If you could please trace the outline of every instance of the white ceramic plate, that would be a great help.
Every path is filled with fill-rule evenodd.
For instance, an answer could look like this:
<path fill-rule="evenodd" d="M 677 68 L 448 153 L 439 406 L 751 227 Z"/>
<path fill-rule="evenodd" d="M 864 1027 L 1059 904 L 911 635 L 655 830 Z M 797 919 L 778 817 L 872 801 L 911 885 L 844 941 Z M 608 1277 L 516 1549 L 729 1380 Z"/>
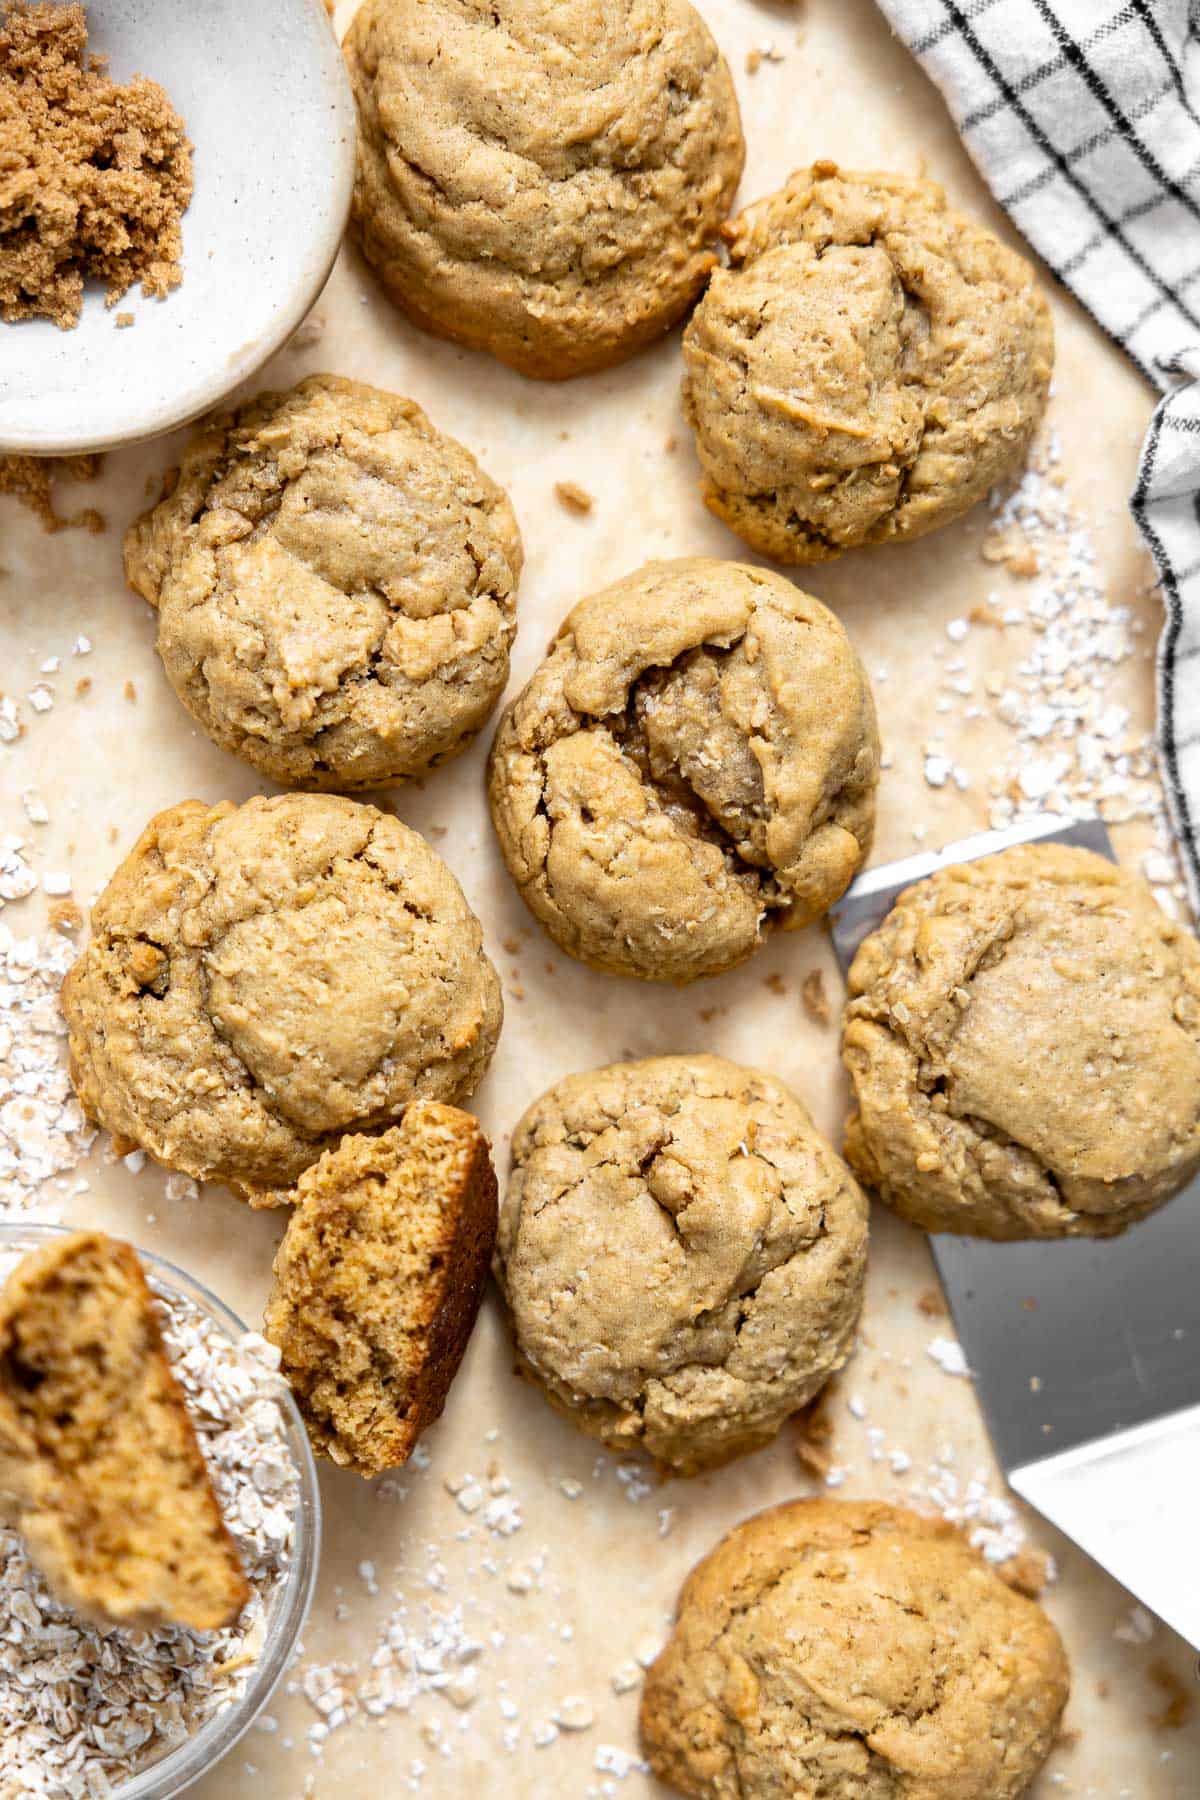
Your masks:
<path fill-rule="evenodd" d="M 160 82 L 184 119 L 194 147 L 194 195 L 182 223 L 184 280 L 165 301 L 147 300 L 136 287 L 114 309 L 105 309 L 103 290 L 89 285 L 78 326 L 63 332 L 46 319 L 0 324 L 0 451 L 62 453 L 107 448 L 165 431 L 203 412 L 254 372 L 290 335 L 315 300 L 335 259 L 348 213 L 353 173 L 355 124 L 353 100 L 340 53 L 321 0 L 87 0 L 91 49 L 107 55 L 116 79 L 143 73 Z M 118 309 L 135 313 L 132 328 L 115 327 Z"/>

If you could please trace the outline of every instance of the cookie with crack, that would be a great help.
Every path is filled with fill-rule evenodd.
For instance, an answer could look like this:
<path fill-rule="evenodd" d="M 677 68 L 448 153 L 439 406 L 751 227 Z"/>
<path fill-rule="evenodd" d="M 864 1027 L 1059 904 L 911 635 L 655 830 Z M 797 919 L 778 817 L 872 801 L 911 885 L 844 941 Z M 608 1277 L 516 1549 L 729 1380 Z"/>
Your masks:
<path fill-rule="evenodd" d="M 454 1107 L 414 1100 L 398 1126 L 377 1136 L 350 1135 L 302 1174 L 293 1197 L 294 1209 L 274 1263 L 274 1282 L 265 1317 L 264 1333 L 281 1350 L 283 1374 L 291 1385 L 317 1453 L 367 1478 L 408 1461 L 419 1435 L 440 1415 L 480 1309 L 496 1234 L 497 1186 L 486 1139 L 476 1119 Z"/>
<path fill-rule="evenodd" d="M 598 969 L 679 984 L 745 961 L 772 927 L 801 927 L 821 915 L 843 893 L 867 854 L 873 830 L 879 747 L 872 695 L 859 659 L 834 614 L 778 574 L 738 564 L 697 558 L 648 565 L 574 607 L 530 683 L 502 716 L 489 761 L 489 793 L 493 820 L 507 865 L 527 905 L 564 950 Z"/>
<path fill-rule="evenodd" d="M 877 1502 L 815 1499 L 784 1504 L 743 1521 L 693 1570 L 682 1590 L 673 1634 L 646 1677 L 640 1717 L 643 1744 L 655 1775 L 694 1800 L 791 1800 L 802 1796 L 873 1800 L 1016 1800 L 1028 1790 L 1054 1743 L 1069 1690 L 1069 1667 L 1058 1633 L 1038 1603 L 1011 1590 L 950 1523 Z"/>
<path fill-rule="evenodd" d="M 506 685 L 523 552 L 510 501 L 460 444 L 436 431 L 412 401 L 342 377 L 315 374 L 287 392 L 269 392 L 203 426 L 167 479 L 165 496 L 127 531 L 124 549 L 127 580 L 158 612 L 158 651 L 176 695 L 213 741 L 283 786 L 346 791 L 414 778 L 461 752 L 484 723 Z"/>
<path fill-rule="evenodd" d="M 11 1518 L 43 1576 L 60 1601 L 101 1630 L 161 1629 L 175 1624 L 207 1632 L 234 1624 L 250 1594 L 236 1545 L 225 1524 L 186 1401 L 167 1355 L 154 1300 L 135 1249 L 96 1231 L 63 1235 L 20 1261 L 0 1290 L 0 1516 Z"/>
<path fill-rule="evenodd" d="M 1054 356 L 1051 314 L 1030 265 L 987 230 L 950 208 L 937 184 L 894 175 L 849 172 L 825 161 L 793 175 L 783 189 L 747 208 L 728 228 L 730 267 L 716 271 L 684 334 L 684 408 L 696 437 L 705 503 L 752 548 L 781 562 L 806 565 L 857 546 L 904 541 L 941 527 L 963 514 L 1022 459 L 1045 409 Z"/>
<path fill-rule="evenodd" d="M 1200 1169 L 1200 944 L 1164 915 L 1144 881 L 1082 848 L 1042 842 L 943 869 L 905 891 L 882 926 L 861 945 L 850 970 L 842 1045 L 856 1106 L 847 1126 L 846 1155 L 860 1177 L 903 1217 L 928 1230 L 1004 1239 L 1113 1235 L 1164 1203 Z"/>
<path fill-rule="evenodd" d="M 745 150 L 731 75 L 703 20 L 686 0 L 424 0 L 364 0 L 346 34 L 344 49 L 358 111 L 358 153 L 352 217 L 362 248 L 391 297 L 422 328 L 493 355 L 528 376 L 558 379 L 608 367 L 660 336 L 688 311 L 715 261 L 714 245 L 740 179 Z"/>
<path fill-rule="evenodd" d="M 521 1365 L 556 1409 L 616 1451 L 642 1450 L 668 1474 L 697 1474 L 769 1443 L 789 1416 L 810 1402 L 849 1354 L 862 1300 L 867 1244 L 867 1204 L 851 1173 L 817 1131 L 801 1102 L 779 1080 L 712 1055 L 660 1057 L 615 1065 L 564 1079 L 530 1108 L 513 1134 L 512 1169 L 497 1238 L 496 1273 L 508 1306 Z"/>
<path fill-rule="evenodd" d="M 75 1088 L 86 1115 L 175 1170 L 230 1186 L 255 1205 L 282 1204 L 300 1174 L 347 1131 L 389 1127 L 415 1097 L 455 1101 L 474 1091 L 490 1060 L 501 1026 L 501 993 L 476 920 L 450 870 L 414 831 L 373 807 L 340 797 L 301 794 L 214 805 L 185 801 L 153 819 L 92 910 L 90 941 L 66 978 L 62 996 Z"/>

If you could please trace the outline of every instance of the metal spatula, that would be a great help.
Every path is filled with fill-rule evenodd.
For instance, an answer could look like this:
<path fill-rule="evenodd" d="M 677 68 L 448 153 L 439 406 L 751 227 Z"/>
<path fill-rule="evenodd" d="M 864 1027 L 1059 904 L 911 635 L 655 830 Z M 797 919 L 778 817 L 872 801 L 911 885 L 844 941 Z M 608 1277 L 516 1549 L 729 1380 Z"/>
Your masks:
<path fill-rule="evenodd" d="M 1012 1487 L 1192 1645 L 1200 1648 L 1200 1560 L 1195 1543 L 1200 1506 L 1200 1185 L 1199 1180 L 1157 1213 L 1114 1240 L 999 1243 L 942 1234 L 931 1237 L 933 1254 L 999 1460 Z M 977 859 L 1022 842 L 1050 839 L 1113 855 L 1104 824 L 1047 817 L 1010 830 L 983 835 L 868 872 L 855 883 L 832 914 L 833 941 L 844 974 L 862 940 L 882 921 L 903 889 L 942 866 Z"/>

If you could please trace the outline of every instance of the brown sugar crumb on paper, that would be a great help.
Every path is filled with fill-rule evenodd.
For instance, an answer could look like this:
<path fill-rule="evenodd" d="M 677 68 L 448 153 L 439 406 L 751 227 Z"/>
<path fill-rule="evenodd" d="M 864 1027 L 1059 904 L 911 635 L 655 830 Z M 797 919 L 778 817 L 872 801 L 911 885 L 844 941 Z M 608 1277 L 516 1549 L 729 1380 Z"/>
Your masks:
<path fill-rule="evenodd" d="M 39 457 L 16 454 L 0 456 L 0 495 L 9 494 L 36 515 L 47 533 L 73 528 L 83 528 L 97 535 L 105 529 L 104 516 L 94 508 L 85 508 L 66 517 L 56 511 L 52 490 L 55 480 L 87 481 L 96 478 L 102 466 L 102 455 L 91 453 L 64 457 Z M 4 126 L 0 120 L 0 212 L 3 208 Z M 5 254 L 3 234 L 0 230 L 0 268 L 3 264 Z"/>
<path fill-rule="evenodd" d="M 65 330 L 79 321 L 85 278 L 102 281 L 111 307 L 138 281 L 147 296 L 163 298 L 182 280 L 180 219 L 192 195 L 191 149 L 182 122 L 160 85 L 139 74 L 124 86 L 109 79 L 102 59 L 87 56 L 87 23 L 83 7 L 0 0 L 0 315 L 8 322 L 44 316 Z"/>
<path fill-rule="evenodd" d="M 594 504 L 592 495 L 580 485 L 572 481 L 555 482 L 554 492 L 561 505 L 568 511 L 578 516 L 584 516 L 591 512 Z"/>

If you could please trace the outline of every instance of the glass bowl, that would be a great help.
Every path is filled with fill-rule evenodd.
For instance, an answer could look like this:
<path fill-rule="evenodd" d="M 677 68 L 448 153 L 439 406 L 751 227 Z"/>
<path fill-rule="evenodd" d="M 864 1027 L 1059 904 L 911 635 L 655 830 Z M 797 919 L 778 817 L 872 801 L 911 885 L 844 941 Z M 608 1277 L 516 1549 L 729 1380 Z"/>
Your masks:
<path fill-rule="evenodd" d="M 277 1400 L 284 1418 L 286 1442 L 297 1467 L 299 1484 L 291 1561 L 269 1605 L 263 1649 L 239 1698 L 220 1711 L 185 1741 L 112 1790 L 112 1800 L 167 1800 L 185 1791 L 233 1748 L 268 1702 L 290 1663 L 311 1604 L 318 1571 L 321 1525 L 321 1510 L 317 1475 L 306 1431 L 290 1392 L 284 1391 Z M 206 1315 L 225 1336 L 236 1342 L 249 1329 L 231 1310 L 183 1269 L 139 1247 L 138 1253 L 155 1288 L 184 1297 Z M 29 1253 L 76 1229 L 46 1224 L 0 1223 L 0 1255 Z"/>

